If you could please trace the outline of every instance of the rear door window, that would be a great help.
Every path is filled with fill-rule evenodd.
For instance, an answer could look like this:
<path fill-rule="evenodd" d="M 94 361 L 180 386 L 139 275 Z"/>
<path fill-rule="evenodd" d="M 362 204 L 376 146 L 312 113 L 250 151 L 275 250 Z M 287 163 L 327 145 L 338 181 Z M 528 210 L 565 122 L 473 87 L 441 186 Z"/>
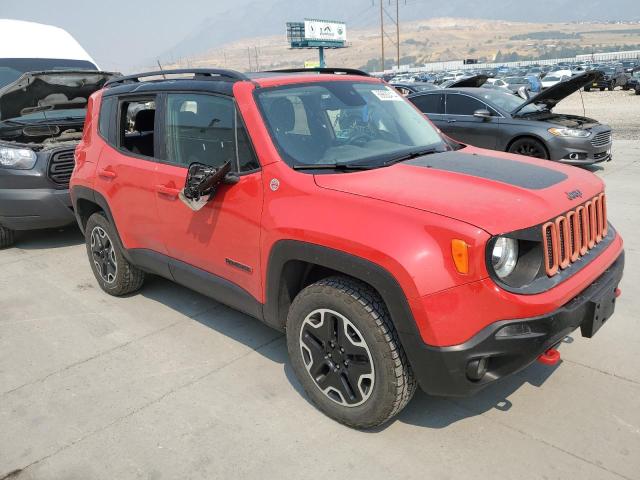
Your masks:
<path fill-rule="evenodd" d="M 426 94 L 411 98 L 411 100 L 417 107 L 421 112 L 428 114 L 444 114 L 444 94 Z"/>
<path fill-rule="evenodd" d="M 155 125 L 156 102 L 154 97 L 131 100 L 125 100 L 121 102 L 120 107 L 119 141 L 121 148 L 134 154 L 146 157 L 154 157 Z"/>

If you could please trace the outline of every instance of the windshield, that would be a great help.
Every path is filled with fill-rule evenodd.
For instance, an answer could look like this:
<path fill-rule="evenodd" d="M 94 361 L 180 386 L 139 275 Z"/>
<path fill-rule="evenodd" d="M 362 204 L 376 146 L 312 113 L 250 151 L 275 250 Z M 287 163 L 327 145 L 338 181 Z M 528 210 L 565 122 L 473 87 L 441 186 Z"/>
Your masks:
<path fill-rule="evenodd" d="M 523 101 L 520 97 L 510 93 L 496 90 L 482 90 L 475 94 L 488 102 L 495 105 L 506 112 L 510 112 L 522 105 Z M 525 114 L 528 113 L 537 113 L 542 110 L 534 104 L 529 104 L 522 108 L 519 113 Z"/>
<path fill-rule="evenodd" d="M 550 76 L 548 76 L 544 78 L 545 83 L 546 82 L 557 82 L 561 80 L 560 77 Z"/>
<path fill-rule="evenodd" d="M 284 160 L 291 166 L 299 166 L 316 164 L 351 163 L 380 165 L 391 158 L 433 147 L 445 149 L 447 145 L 433 126 L 417 110 L 392 88 L 381 83 L 334 81 L 282 86 L 258 90 L 257 99 L 273 140 Z"/>
<path fill-rule="evenodd" d="M 510 84 L 522 84 L 527 83 L 527 80 L 525 78 L 521 77 L 509 77 L 505 79 L 506 82 Z"/>
<path fill-rule="evenodd" d="M 14 82 L 23 74 L 27 72 L 51 70 L 98 70 L 95 64 L 88 61 L 80 60 L 27 58 L 25 59 L 0 59 L 0 88 Z"/>

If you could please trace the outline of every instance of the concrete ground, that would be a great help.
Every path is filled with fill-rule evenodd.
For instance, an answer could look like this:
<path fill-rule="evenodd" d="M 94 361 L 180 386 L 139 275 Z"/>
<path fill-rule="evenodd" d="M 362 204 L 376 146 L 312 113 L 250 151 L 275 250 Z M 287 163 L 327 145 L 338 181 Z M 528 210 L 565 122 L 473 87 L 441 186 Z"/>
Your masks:
<path fill-rule="evenodd" d="M 593 170 L 607 181 L 610 218 L 626 239 L 627 266 L 616 314 L 591 341 L 574 334 L 562 348 L 563 361 L 554 369 L 537 364 L 470 399 L 454 400 L 431 398 L 420 392 L 397 419 L 378 431 L 362 432 L 345 428 L 321 414 L 308 402 L 290 368 L 283 337 L 254 320 L 168 281 L 152 277 L 138 295 L 113 299 L 99 290 L 90 271 L 81 235 L 74 229 L 23 235 L 15 248 L 0 251 L 0 479 L 80 479 L 344 478 L 391 479 L 403 478 L 640 479 L 640 330 L 636 313 L 640 310 L 640 234 L 637 213 L 640 209 L 638 142 L 617 141 L 614 162 Z"/>

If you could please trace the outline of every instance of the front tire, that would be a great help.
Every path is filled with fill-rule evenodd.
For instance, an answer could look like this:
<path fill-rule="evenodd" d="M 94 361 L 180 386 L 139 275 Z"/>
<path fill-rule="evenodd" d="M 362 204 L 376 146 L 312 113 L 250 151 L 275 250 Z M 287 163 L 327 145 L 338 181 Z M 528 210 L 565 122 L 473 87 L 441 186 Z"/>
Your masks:
<path fill-rule="evenodd" d="M 101 288 L 107 293 L 114 296 L 122 296 L 139 290 L 144 282 L 144 272 L 127 261 L 122 252 L 115 229 L 102 213 L 94 213 L 86 223 L 85 235 L 87 252 L 93 273 Z"/>
<path fill-rule="evenodd" d="M 416 383 L 388 311 L 379 295 L 368 285 L 347 277 L 336 276 L 321 280 L 303 289 L 296 297 L 290 309 L 287 320 L 287 345 L 293 369 L 311 401 L 325 414 L 339 422 L 354 428 L 371 428 L 383 424 L 399 413 L 410 401 L 416 391 Z"/>
<path fill-rule="evenodd" d="M 521 138 L 514 141 L 509 147 L 508 152 L 511 153 L 543 159 L 549 159 L 549 156 L 543 143 L 533 138 Z"/>
<path fill-rule="evenodd" d="M 0 225 L 0 249 L 6 248 L 13 245 L 15 241 L 15 235 L 14 231 Z"/>

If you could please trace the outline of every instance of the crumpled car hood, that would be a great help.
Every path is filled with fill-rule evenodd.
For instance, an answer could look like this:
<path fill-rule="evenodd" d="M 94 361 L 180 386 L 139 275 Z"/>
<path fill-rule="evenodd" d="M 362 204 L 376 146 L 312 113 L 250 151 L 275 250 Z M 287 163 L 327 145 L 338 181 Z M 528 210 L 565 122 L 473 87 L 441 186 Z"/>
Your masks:
<path fill-rule="evenodd" d="M 388 167 L 360 172 L 333 174 L 319 174 L 315 176 L 316 184 L 321 187 L 376 199 L 426 211 L 456 219 L 483 229 L 493 235 L 511 232 L 540 224 L 583 203 L 603 190 L 603 182 L 594 174 L 576 168 L 504 153 L 466 147 L 464 150 L 427 155 Z M 582 197 L 574 198 L 578 189 Z"/>
<path fill-rule="evenodd" d="M 85 108 L 89 96 L 101 88 L 106 82 L 117 74 L 109 72 L 82 70 L 58 70 L 52 71 L 27 72 L 14 82 L 0 89 L 0 120 L 20 117 L 24 110 L 40 107 L 51 108 Z"/>

